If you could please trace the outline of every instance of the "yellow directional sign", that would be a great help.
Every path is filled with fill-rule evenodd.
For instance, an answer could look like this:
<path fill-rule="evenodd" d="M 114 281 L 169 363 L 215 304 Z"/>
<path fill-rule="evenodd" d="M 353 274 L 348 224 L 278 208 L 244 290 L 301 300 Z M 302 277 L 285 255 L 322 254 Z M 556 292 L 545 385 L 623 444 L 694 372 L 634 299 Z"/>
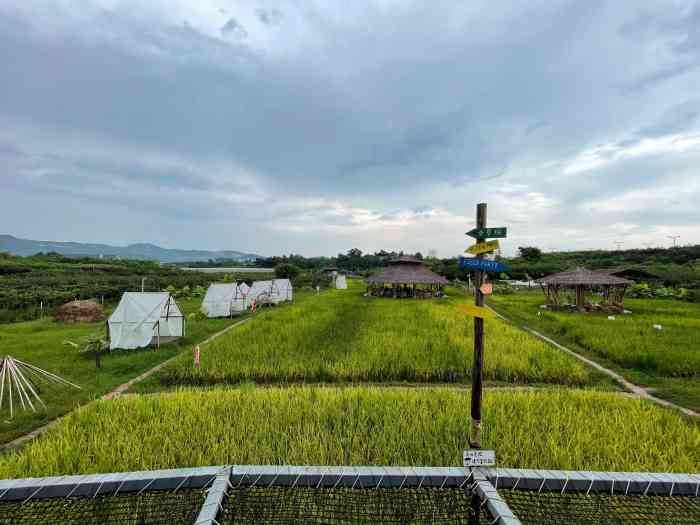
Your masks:
<path fill-rule="evenodd" d="M 473 305 L 469 304 L 461 304 L 458 308 L 463 312 L 472 317 L 476 317 L 484 319 L 487 318 L 493 318 L 494 316 L 493 312 L 487 308 Z"/>
<path fill-rule="evenodd" d="M 477 243 L 466 249 L 464 253 L 468 253 L 476 255 L 485 253 L 492 252 L 499 249 L 500 245 L 498 239 L 489 241 Z"/>

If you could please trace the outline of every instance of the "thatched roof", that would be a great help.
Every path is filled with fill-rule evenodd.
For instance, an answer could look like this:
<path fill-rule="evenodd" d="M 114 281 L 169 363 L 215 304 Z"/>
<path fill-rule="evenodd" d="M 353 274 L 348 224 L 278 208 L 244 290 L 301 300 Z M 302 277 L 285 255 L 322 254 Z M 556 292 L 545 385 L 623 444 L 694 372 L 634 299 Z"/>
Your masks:
<path fill-rule="evenodd" d="M 412 257 L 403 256 L 389 262 L 387 267 L 364 280 L 369 284 L 434 284 L 441 285 L 448 284 L 448 280 L 425 267 L 423 261 Z"/>
<path fill-rule="evenodd" d="M 90 322 L 101 321 L 106 318 L 102 307 L 96 302 L 92 300 L 76 300 L 63 305 L 55 312 L 54 319 L 58 321 L 69 322 Z"/>
<path fill-rule="evenodd" d="M 594 271 L 579 267 L 574 269 L 544 277 L 537 282 L 547 285 L 574 286 L 580 285 L 587 286 L 625 286 L 634 284 L 634 281 L 629 280 L 617 277 L 601 271 Z"/>

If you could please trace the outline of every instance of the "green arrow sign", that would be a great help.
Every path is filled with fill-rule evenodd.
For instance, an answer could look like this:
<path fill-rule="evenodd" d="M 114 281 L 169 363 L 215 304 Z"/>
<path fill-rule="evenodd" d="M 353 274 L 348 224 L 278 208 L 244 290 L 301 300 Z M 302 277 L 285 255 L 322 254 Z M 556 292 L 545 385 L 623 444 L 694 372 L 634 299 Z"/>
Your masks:
<path fill-rule="evenodd" d="M 465 234 L 476 239 L 497 238 L 506 238 L 507 234 L 507 227 L 500 227 L 496 228 L 474 228 Z"/>

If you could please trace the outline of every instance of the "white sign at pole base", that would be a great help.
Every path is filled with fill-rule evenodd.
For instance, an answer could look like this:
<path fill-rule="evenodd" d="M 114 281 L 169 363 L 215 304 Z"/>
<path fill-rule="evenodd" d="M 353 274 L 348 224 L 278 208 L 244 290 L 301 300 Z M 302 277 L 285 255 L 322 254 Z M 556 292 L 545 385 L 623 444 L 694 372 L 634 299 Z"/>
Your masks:
<path fill-rule="evenodd" d="M 464 450 L 463 455 L 463 465 L 466 467 L 471 467 L 494 466 L 496 462 L 495 457 L 495 451 L 493 450 L 469 449 L 471 450 Z"/>

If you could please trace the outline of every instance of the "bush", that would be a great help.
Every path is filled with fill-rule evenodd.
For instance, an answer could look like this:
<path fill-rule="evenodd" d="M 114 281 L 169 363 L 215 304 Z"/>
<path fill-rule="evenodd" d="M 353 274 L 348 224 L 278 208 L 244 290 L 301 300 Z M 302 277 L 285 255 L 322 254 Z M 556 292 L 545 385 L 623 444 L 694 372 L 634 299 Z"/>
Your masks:
<path fill-rule="evenodd" d="M 633 298 L 650 298 L 654 296 L 653 291 L 648 284 L 644 283 L 638 283 L 629 288 L 627 292 L 627 296 Z"/>
<path fill-rule="evenodd" d="M 493 294 L 504 295 L 511 295 L 516 293 L 516 289 L 508 283 L 502 283 L 500 284 L 494 284 L 493 289 Z"/>
<path fill-rule="evenodd" d="M 288 279 L 293 280 L 300 274 L 300 268 L 290 263 L 281 263 L 274 267 L 275 276 L 278 278 L 284 278 Z"/>

